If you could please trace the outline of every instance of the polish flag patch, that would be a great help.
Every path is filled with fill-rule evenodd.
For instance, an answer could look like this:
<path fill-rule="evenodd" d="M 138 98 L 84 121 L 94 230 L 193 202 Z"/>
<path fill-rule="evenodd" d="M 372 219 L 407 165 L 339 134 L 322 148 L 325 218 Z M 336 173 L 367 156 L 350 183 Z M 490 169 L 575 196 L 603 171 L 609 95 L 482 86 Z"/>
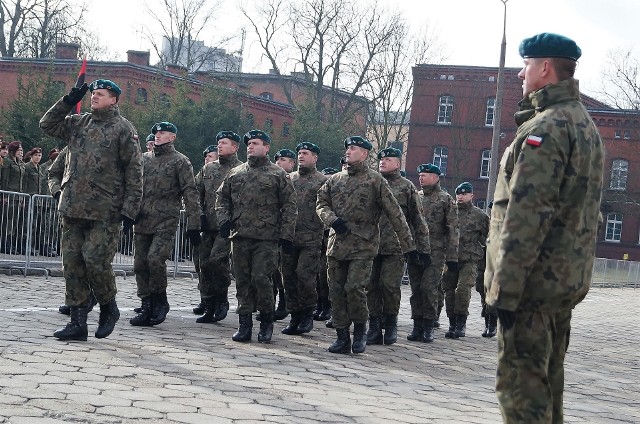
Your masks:
<path fill-rule="evenodd" d="M 539 136 L 529 135 L 525 143 L 534 147 L 539 147 L 543 142 L 543 138 Z"/>

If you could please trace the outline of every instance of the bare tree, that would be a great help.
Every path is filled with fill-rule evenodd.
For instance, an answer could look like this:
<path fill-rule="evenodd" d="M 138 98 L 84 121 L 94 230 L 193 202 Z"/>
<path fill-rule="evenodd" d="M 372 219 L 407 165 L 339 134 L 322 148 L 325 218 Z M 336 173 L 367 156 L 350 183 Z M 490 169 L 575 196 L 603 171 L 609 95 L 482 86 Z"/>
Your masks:
<path fill-rule="evenodd" d="M 605 102 L 621 109 L 627 109 L 640 110 L 640 63 L 637 57 L 635 57 L 633 50 L 613 50 L 609 52 L 607 64 L 603 74 L 602 89 L 599 94 Z"/>
<path fill-rule="evenodd" d="M 14 57 L 16 54 L 16 48 L 24 34 L 26 24 L 33 18 L 35 10 L 37 6 L 37 0 L 0 0 L 0 52 L 3 57 Z"/>

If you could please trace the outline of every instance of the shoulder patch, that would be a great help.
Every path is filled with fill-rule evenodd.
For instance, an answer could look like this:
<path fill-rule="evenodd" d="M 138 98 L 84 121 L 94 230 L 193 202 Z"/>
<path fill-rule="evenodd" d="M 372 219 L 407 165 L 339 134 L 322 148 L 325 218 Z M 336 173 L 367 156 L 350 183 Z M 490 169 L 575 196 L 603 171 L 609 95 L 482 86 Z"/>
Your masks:
<path fill-rule="evenodd" d="M 526 140 L 526 144 L 530 145 L 534 147 L 538 147 L 542 145 L 543 141 L 543 137 L 533 135 L 529 135 L 527 139 Z"/>

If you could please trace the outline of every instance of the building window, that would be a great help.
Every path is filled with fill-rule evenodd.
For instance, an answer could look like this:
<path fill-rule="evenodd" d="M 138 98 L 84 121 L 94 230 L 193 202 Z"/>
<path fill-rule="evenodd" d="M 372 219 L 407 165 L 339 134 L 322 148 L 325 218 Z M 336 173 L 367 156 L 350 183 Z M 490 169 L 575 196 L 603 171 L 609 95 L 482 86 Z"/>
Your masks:
<path fill-rule="evenodd" d="M 246 124 L 248 128 L 253 129 L 255 124 L 254 119 L 254 115 L 250 113 L 246 115 Z"/>
<path fill-rule="evenodd" d="M 268 118 L 264 120 L 264 131 L 268 133 L 271 133 L 273 128 L 273 120 Z"/>
<path fill-rule="evenodd" d="M 489 98 L 488 100 L 487 98 L 486 113 L 485 126 L 493 126 L 494 124 L 495 99 L 496 98 Z"/>
<path fill-rule="evenodd" d="M 442 175 L 446 175 L 447 164 L 448 156 L 448 149 L 445 147 L 435 147 L 434 150 L 433 160 L 432 163 L 440 168 Z"/>
<path fill-rule="evenodd" d="M 614 134 L 614 138 L 619 139 L 621 138 L 621 130 L 615 130 Z"/>
<path fill-rule="evenodd" d="M 627 140 L 628 140 L 632 137 L 630 137 L 630 132 L 629 130 L 625 130 L 623 134 L 623 138 Z"/>
<path fill-rule="evenodd" d="M 616 213 L 608 213 L 607 217 L 605 241 L 616 242 L 621 242 L 622 220 L 622 214 Z"/>
<path fill-rule="evenodd" d="M 489 76 L 488 80 L 490 81 L 488 82 L 495 82 L 496 79 L 495 76 Z"/>
<path fill-rule="evenodd" d="M 454 99 L 452 96 L 444 95 L 439 97 L 438 124 L 451 124 L 452 120 L 452 114 L 454 103 Z"/>
<path fill-rule="evenodd" d="M 484 150 L 483 149 L 482 154 L 480 173 L 480 178 L 489 178 L 491 159 L 491 150 Z"/>
<path fill-rule="evenodd" d="M 440 75 L 440 79 L 442 80 L 446 80 L 447 76 L 445 75 Z"/>
<path fill-rule="evenodd" d="M 622 191 L 626 190 L 627 179 L 628 175 L 628 161 L 619 159 L 612 162 L 610 185 L 609 189 L 614 190 L 618 190 Z"/>
<path fill-rule="evenodd" d="M 270 100 L 273 100 L 273 94 L 269 92 L 264 92 L 260 94 L 260 97 Z"/>
<path fill-rule="evenodd" d="M 455 79 L 454 75 L 448 75 L 448 79 L 447 77 L 448 80 L 453 80 Z"/>
<path fill-rule="evenodd" d="M 135 103 L 138 104 L 143 104 L 147 103 L 148 97 L 147 90 L 143 88 L 138 88 L 136 91 L 136 98 Z"/>
<path fill-rule="evenodd" d="M 283 137 L 288 137 L 290 133 L 290 124 L 288 123 L 283 123 L 282 134 Z"/>

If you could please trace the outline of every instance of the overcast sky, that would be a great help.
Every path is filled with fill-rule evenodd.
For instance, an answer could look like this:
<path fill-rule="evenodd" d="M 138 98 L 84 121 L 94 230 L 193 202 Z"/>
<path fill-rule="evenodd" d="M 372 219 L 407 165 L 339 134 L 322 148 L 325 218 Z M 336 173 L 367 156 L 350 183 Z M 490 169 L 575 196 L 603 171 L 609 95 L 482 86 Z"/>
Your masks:
<path fill-rule="evenodd" d="M 507 0 L 507 45 L 506 66 L 517 67 L 522 63 L 518 53 L 518 45 L 522 39 L 541 32 L 556 32 L 574 39 L 583 51 L 576 76 L 581 82 L 582 91 L 592 95 L 601 88 L 601 75 L 611 49 L 632 49 L 640 57 L 640 25 L 636 22 L 640 16 L 640 0 Z M 503 2 L 499 0 L 378 0 L 406 12 L 405 16 L 416 28 L 427 22 L 444 47 L 445 64 L 461 65 L 498 66 L 502 34 Z M 127 50 L 152 50 L 151 45 L 143 39 L 140 29 L 144 23 L 154 25 L 145 13 L 142 1 L 130 0 L 89 1 L 88 23 L 98 32 L 101 39 L 119 59 L 125 60 Z M 244 53 L 243 72 L 268 72 L 269 65 L 261 56 L 261 50 L 247 23 L 238 11 L 238 0 L 223 0 L 223 8 L 216 14 L 217 36 L 212 29 L 204 41 L 208 44 L 224 36 L 237 36 L 237 42 L 231 49 L 239 48 L 239 36 L 242 26 L 247 28 L 247 36 Z M 100 25 L 106 4 L 117 13 L 117 27 Z M 150 5 L 158 5 L 160 0 L 145 0 Z M 243 0 L 245 4 L 256 0 Z"/>

